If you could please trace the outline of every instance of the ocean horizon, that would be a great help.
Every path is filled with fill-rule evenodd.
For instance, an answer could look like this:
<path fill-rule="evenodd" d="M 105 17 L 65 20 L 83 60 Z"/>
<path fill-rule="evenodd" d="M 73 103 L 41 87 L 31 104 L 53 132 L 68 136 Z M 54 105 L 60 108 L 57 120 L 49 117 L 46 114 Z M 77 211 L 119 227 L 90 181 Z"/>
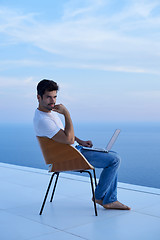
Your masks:
<path fill-rule="evenodd" d="M 159 174 L 160 164 L 160 149 L 159 145 L 160 141 L 160 123 L 148 123 L 142 122 L 138 123 L 128 123 L 117 122 L 113 123 L 75 123 L 74 127 L 75 129 L 75 135 L 80 138 L 86 140 L 92 140 L 95 147 L 105 147 L 116 128 L 120 128 L 121 132 L 117 140 L 112 149 L 114 151 L 118 152 L 122 159 L 122 160 L 118 175 L 118 181 L 131 184 L 139 185 L 156 188 L 160 188 Z M 1 140 L 0 139 L 1 162 L 5 163 L 43 169 L 48 169 L 45 163 L 36 138 L 32 123 L 28 124 L 4 124 L 0 124 Z M 100 169 L 96 169 L 97 177 L 99 176 L 101 171 Z"/>

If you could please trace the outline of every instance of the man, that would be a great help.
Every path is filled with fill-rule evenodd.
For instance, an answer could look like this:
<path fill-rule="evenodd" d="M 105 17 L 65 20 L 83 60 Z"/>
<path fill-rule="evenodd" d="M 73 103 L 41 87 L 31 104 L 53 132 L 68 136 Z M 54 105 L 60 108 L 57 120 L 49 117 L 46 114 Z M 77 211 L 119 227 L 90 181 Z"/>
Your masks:
<path fill-rule="evenodd" d="M 90 140 L 84 141 L 78 138 L 74 134 L 74 130 L 73 125 L 70 114 L 66 107 L 61 104 L 56 105 L 56 102 L 58 87 L 57 83 L 51 80 L 44 79 L 38 83 L 37 88 L 37 96 L 39 104 L 38 109 L 36 109 L 34 119 L 34 125 L 37 136 L 47 137 L 61 143 L 70 144 L 74 144 L 75 140 L 79 145 L 77 148 L 95 168 L 103 168 L 99 181 L 98 185 L 95 190 L 95 194 L 96 202 L 102 206 L 107 209 L 113 209 L 130 210 L 129 207 L 121 203 L 117 199 L 117 174 L 120 163 L 120 158 L 117 153 L 111 151 L 108 153 L 85 150 L 82 146 L 92 147 L 93 144 Z M 64 127 L 57 113 L 62 114 L 65 119 L 65 125 Z"/>

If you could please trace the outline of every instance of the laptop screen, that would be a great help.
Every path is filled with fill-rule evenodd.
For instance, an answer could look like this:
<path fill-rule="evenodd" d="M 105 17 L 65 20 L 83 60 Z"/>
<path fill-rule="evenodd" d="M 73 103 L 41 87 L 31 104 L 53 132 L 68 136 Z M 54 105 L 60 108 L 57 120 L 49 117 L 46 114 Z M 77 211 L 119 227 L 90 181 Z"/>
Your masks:
<path fill-rule="evenodd" d="M 109 151 L 112 147 L 118 136 L 120 132 L 120 129 L 116 129 L 108 144 L 106 148 L 107 151 Z"/>

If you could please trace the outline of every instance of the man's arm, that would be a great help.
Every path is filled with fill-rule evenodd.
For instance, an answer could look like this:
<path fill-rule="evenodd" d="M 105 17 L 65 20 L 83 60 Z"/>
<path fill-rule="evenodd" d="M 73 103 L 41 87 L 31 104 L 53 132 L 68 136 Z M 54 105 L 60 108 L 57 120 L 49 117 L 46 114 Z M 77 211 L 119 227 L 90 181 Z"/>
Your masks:
<path fill-rule="evenodd" d="M 74 130 L 72 121 L 70 115 L 69 111 L 68 111 L 64 105 L 60 104 L 57 105 L 56 104 L 53 110 L 54 111 L 59 113 L 63 115 L 64 115 L 65 121 L 65 127 L 63 131 L 62 129 L 55 135 L 54 135 L 52 139 L 58 142 L 68 144 L 73 144 L 75 139 L 74 134 Z"/>

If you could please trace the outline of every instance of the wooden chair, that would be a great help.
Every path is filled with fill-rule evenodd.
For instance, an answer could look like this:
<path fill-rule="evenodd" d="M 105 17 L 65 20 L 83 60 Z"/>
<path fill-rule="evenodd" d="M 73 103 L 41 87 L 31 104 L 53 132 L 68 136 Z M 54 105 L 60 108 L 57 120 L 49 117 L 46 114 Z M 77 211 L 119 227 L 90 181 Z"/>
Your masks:
<path fill-rule="evenodd" d="M 88 173 L 90 178 L 91 186 L 93 197 L 93 199 L 95 214 L 97 217 L 97 211 L 95 199 L 94 188 L 93 184 L 92 175 L 90 171 L 88 170 L 93 170 L 94 178 L 95 182 L 95 186 L 97 186 L 95 170 L 94 168 L 78 150 L 71 146 L 67 144 L 59 143 L 51 139 L 44 137 L 37 137 L 46 163 L 51 165 L 49 172 L 53 172 L 43 201 L 39 214 L 41 215 L 48 195 L 52 182 L 54 175 L 56 175 L 56 178 L 51 197 L 50 202 L 52 202 L 56 187 L 59 175 L 60 172 L 69 171 L 73 171 L 84 172 Z"/>

